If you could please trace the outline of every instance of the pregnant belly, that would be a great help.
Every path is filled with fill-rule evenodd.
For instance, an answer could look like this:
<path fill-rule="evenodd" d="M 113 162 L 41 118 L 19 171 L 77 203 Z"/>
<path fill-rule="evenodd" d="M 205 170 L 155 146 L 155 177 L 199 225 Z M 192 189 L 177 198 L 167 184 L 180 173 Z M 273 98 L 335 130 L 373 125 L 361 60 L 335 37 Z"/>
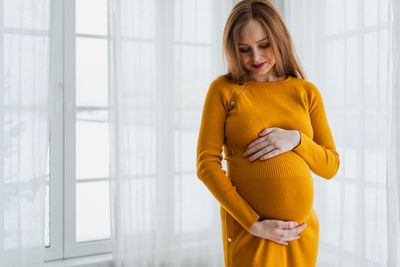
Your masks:
<path fill-rule="evenodd" d="M 294 220 L 300 224 L 306 220 L 312 210 L 314 193 L 313 186 L 313 180 L 308 166 L 301 157 L 294 152 L 287 152 L 263 161 L 258 160 L 251 162 L 246 158 L 238 160 L 235 165 L 232 160 L 228 166 L 228 173 L 231 178 L 233 185 L 236 186 L 238 192 L 255 210 L 263 219 Z"/>

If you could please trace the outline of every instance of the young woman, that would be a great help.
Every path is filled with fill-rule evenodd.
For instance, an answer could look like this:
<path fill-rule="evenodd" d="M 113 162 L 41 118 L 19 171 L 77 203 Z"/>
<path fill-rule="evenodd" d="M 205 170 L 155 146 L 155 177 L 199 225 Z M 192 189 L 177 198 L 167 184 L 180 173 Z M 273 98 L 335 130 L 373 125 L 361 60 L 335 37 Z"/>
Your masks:
<path fill-rule="evenodd" d="M 228 18 L 224 33 L 224 50 L 228 65 L 227 73 L 216 78 L 209 87 L 204 104 L 197 147 L 197 175 L 220 203 L 220 210 L 225 263 L 225 267 L 304 267 L 315 266 L 318 252 L 319 230 L 319 221 L 313 206 L 313 179 L 310 171 L 326 179 L 334 177 L 338 170 L 340 162 L 328 122 L 320 92 L 314 84 L 306 80 L 296 55 L 289 32 L 277 9 L 268 0 L 243 0 L 235 5 Z M 221 169 L 222 147 L 227 161 L 227 172 Z"/>

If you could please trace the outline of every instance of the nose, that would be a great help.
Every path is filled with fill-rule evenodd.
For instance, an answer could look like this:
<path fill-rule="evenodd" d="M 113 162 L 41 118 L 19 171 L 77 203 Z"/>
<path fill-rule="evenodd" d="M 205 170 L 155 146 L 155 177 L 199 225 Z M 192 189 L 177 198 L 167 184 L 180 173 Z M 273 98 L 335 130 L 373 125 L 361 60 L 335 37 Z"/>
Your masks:
<path fill-rule="evenodd" d="M 257 59 L 260 57 L 261 53 L 256 49 L 254 49 L 252 54 L 251 57 L 251 58 L 253 62 L 257 62 Z"/>

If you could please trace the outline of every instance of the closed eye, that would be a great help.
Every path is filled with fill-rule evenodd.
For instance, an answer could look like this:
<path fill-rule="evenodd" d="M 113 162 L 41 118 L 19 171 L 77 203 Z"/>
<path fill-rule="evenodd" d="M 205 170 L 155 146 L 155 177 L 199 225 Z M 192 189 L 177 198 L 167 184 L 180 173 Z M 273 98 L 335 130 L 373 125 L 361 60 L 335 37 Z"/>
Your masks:
<path fill-rule="evenodd" d="M 238 50 L 242 53 L 246 53 L 250 51 L 250 49 L 240 49 Z M 265 49 L 269 47 L 270 45 L 270 43 L 265 44 L 267 45 L 261 45 L 260 48 Z"/>

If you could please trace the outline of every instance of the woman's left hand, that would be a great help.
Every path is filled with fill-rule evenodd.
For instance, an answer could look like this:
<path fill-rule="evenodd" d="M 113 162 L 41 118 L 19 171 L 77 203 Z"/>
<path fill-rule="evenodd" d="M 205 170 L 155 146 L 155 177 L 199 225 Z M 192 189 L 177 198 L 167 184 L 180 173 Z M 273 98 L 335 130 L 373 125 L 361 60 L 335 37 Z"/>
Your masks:
<path fill-rule="evenodd" d="M 246 157 L 252 155 L 249 160 L 253 161 L 257 159 L 264 160 L 273 157 L 291 150 L 300 144 L 300 132 L 296 130 L 288 130 L 276 127 L 272 127 L 265 129 L 259 133 L 260 137 L 250 143 L 245 149 L 243 156 Z"/>

